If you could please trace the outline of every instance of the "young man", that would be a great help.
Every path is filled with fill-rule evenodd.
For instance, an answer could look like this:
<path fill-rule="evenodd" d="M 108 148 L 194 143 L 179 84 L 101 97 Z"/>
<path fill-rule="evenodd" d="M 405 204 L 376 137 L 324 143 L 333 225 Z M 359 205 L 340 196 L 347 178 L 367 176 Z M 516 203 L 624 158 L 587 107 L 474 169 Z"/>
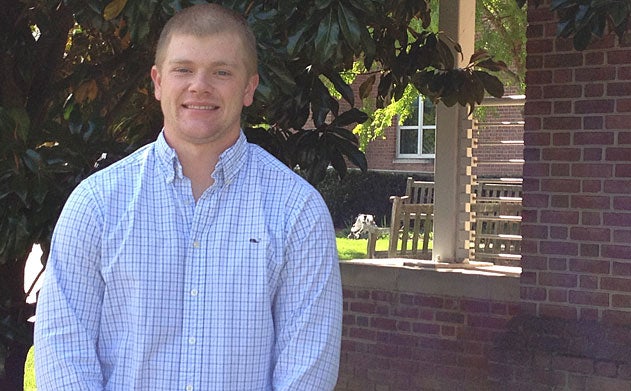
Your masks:
<path fill-rule="evenodd" d="M 164 116 L 164 129 L 155 142 L 84 180 L 69 198 L 56 227 L 38 307 L 35 336 L 37 389 L 42 390 L 180 390 L 185 391 L 332 390 L 337 378 L 341 330 L 341 288 L 334 233 L 326 205 L 314 189 L 262 149 L 247 142 L 240 128 L 241 109 L 251 104 L 258 82 L 255 39 L 242 17 L 213 3 L 183 9 L 167 23 L 160 38 L 151 74 Z"/>

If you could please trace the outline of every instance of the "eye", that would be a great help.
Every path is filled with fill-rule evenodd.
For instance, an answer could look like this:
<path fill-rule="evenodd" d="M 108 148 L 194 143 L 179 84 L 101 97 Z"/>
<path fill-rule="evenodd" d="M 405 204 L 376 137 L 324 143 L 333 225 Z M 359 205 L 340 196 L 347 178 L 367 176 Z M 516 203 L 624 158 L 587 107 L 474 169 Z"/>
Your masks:
<path fill-rule="evenodd" d="M 174 69 L 174 72 L 181 74 L 191 73 L 192 71 L 190 69 L 183 67 L 179 67 Z"/>
<path fill-rule="evenodd" d="M 215 73 L 219 76 L 226 77 L 226 76 L 230 76 L 232 74 L 229 71 L 225 70 L 219 70 Z"/>

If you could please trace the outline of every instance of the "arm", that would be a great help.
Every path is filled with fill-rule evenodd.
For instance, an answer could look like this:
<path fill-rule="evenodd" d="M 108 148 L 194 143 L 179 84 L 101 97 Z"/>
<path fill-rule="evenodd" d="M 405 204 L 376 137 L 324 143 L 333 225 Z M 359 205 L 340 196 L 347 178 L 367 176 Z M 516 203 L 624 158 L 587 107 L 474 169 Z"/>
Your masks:
<path fill-rule="evenodd" d="M 342 295 L 338 259 L 334 231 L 329 212 L 319 195 L 307 202 L 290 230 L 285 255 L 285 265 L 280 277 L 280 285 L 273 307 L 276 329 L 275 365 L 273 375 L 274 390 L 318 391 L 333 390 L 337 380 L 341 339 L 342 317 Z"/>
<path fill-rule="evenodd" d="M 43 286 L 38 299 L 35 328 L 35 358 L 37 385 L 39 390 L 103 390 L 101 369 L 96 351 L 96 346 L 99 330 L 104 284 L 99 272 L 101 221 L 96 204 L 85 186 L 80 185 L 69 198 L 55 228 L 45 273 Z"/>

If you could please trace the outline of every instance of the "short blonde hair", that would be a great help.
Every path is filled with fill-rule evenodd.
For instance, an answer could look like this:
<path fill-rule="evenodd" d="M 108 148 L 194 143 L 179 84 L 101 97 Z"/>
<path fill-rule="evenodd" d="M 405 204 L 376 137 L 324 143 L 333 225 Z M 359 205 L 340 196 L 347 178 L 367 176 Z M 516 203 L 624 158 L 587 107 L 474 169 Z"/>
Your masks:
<path fill-rule="evenodd" d="M 164 61 L 166 54 L 166 50 L 173 35 L 178 34 L 191 35 L 197 37 L 203 37 L 223 33 L 235 33 L 240 39 L 244 50 L 245 64 L 248 71 L 251 75 L 256 74 L 258 65 L 256 46 L 256 39 L 245 18 L 237 12 L 217 4 L 200 4 L 185 8 L 178 12 L 165 24 L 158 41 L 155 54 L 155 64 L 159 67 Z"/>

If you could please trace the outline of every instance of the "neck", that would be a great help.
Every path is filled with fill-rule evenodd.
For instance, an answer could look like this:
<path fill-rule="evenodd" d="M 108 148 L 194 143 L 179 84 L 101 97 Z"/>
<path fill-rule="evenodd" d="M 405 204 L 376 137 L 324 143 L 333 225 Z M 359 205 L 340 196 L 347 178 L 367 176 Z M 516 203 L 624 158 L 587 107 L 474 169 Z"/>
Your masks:
<path fill-rule="evenodd" d="M 193 196 L 196 202 L 200 198 L 204 191 L 210 187 L 214 182 L 211 175 L 214 171 L 216 165 L 223 150 L 218 150 L 211 145 L 197 145 L 188 143 L 184 144 L 175 143 L 170 145 L 175 149 L 182 167 L 183 173 L 191 182 Z"/>
<path fill-rule="evenodd" d="M 178 153 L 179 160 L 182 165 L 183 174 L 190 179 L 194 198 L 196 202 L 200 198 L 204 191 L 212 185 L 214 181 L 211 175 L 214 171 L 216 165 L 220 154 L 207 151 L 205 152 L 192 154 L 192 153 Z"/>
<path fill-rule="evenodd" d="M 223 144 L 220 139 L 212 142 L 196 143 L 187 141 L 177 137 L 170 137 L 169 131 L 165 131 L 165 137 L 167 142 L 176 152 L 183 169 L 183 173 L 191 182 L 192 190 L 195 201 L 199 199 L 205 190 L 209 188 L 214 182 L 211 176 L 219 159 L 220 155 L 237 140 Z"/>

